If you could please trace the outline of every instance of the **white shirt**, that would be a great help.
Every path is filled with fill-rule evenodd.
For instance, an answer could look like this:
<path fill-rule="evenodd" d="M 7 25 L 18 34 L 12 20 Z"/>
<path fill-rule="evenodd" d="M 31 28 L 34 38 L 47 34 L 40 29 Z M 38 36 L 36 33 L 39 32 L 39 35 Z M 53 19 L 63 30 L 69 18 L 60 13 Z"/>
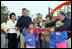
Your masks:
<path fill-rule="evenodd" d="M 7 27 L 5 28 L 15 28 L 17 22 L 16 19 L 14 24 L 11 19 L 7 21 Z M 17 33 L 17 30 L 15 29 L 6 29 L 8 30 L 7 33 Z"/>
<path fill-rule="evenodd" d="M 42 22 L 40 22 L 40 26 L 42 26 Z"/>

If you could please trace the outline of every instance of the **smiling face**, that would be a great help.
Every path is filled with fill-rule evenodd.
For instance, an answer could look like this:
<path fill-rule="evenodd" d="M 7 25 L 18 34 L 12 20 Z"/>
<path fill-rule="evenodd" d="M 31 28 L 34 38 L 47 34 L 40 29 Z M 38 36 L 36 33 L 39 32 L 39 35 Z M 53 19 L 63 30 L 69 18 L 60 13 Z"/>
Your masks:
<path fill-rule="evenodd" d="M 36 27 L 37 29 L 38 21 L 35 21 L 34 23 L 34 27 Z"/>
<path fill-rule="evenodd" d="M 37 27 L 37 24 L 34 24 L 34 27 Z"/>
<path fill-rule="evenodd" d="M 61 14 L 60 12 L 58 15 L 59 20 L 62 21 L 64 20 L 65 16 L 65 14 L 63 13 Z"/>
<path fill-rule="evenodd" d="M 47 16 L 46 21 L 50 21 L 50 18 L 48 17 Z"/>
<path fill-rule="evenodd" d="M 52 18 L 51 19 L 51 15 L 47 14 L 45 18 L 46 18 L 46 22 L 50 22 Z"/>
<path fill-rule="evenodd" d="M 17 16 L 13 15 L 11 17 L 12 20 L 15 20 L 15 17 Z"/>
<path fill-rule="evenodd" d="M 30 23 L 29 28 L 33 28 L 33 24 L 31 24 Z"/>

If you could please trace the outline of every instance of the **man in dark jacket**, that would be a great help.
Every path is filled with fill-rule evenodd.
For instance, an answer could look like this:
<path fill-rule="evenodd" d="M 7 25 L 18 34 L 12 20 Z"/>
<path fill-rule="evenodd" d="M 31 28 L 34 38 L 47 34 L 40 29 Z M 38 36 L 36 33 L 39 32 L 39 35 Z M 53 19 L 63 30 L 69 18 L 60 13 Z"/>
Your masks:
<path fill-rule="evenodd" d="M 64 12 L 61 11 L 59 14 L 59 19 L 57 19 L 57 20 L 47 24 L 44 26 L 42 26 L 42 28 L 46 27 L 50 27 L 55 26 L 55 25 L 57 21 L 61 21 L 65 24 L 62 26 L 50 29 L 51 32 L 56 31 L 62 31 L 66 30 L 67 31 L 71 31 L 71 19 L 66 17 L 64 13 Z M 71 40 L 69 40 L 71 37 L 71 33 L 68 33 L 68 38 L 66 39 L 70 41 L 68 42 L 71 42 Z M 71 44 L 71 43 L 67 45 L 70 45 L 71 47 Z"/>
<path fill-rule="evenodd" d="M 30 21 L 31 23 L 31 19 L 27 14 L 27 9 L 25 8 L 22 9 L 22 14 L 23 14 L 18 20 L 16 26 L 18 28 L 28 28 L 29 26 Z M 24 38 L 25 38 L 22 34 L 23 29 L 20 29 L 20 36 L 21 48 L 24 48 L 24 41 L 25 43 Z"/>

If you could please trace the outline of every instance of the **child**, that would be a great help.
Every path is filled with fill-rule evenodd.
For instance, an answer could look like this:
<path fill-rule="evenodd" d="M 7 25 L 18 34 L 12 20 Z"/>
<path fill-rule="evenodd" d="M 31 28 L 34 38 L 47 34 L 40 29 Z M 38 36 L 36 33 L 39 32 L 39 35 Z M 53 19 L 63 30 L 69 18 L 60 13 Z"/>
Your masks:
<path fill-rule="evenodd" d="M 39 34 L 41 34 L 41 31 L 39 29 L 41 29 L 37 26 L 38 24 L 36 20 L 34 24 L 34 29 L 38 29 L 38 30 L 34 30 L 34 34 L 35 34 L 37 40 L 36 44 L 36 48 L 40 48 L 40 43 L 39 38 Z"/>
<path fill-rule="evenodd" d="M 50 38 L 53 39 L 51 41 L 53 41 L 53 43 L 51 43 L 52 44 L 54 43 L 54 47 L 56 47 L 56 48 L 66 48 L 66 38 L 67 38 L 67 32 L 53 32 L 53 34 L 50 35 Z M 58 21 L 56 22 L 56 27 L 62 26 L 64 24 L 61 21 Z M 52 37 L 52 38 L 51 37 Z M 56 43 L 56 44 L 55 44 Z"/>
<path fill-rule="evenodd" d="M 26 46 L 26 48 L 35 48 L 36 42 L 36 37 L 33 32 L 33 29 L 29 30 L 28 29 L 28 33 L 25 38 Z M 33 23 L 32 21 L 29 25 L 29 28 L 33 28 Z"/>
<path fill-rule="evenodd" d="M 66 42 L 67 36 L 67 32 L 55 32 L 56 36 L 56 47 L 59 48 L 66 48 Z M 62 26 L 64 24 L 60 21 L 58 21 L 57 20 L 56 27 Z"/>

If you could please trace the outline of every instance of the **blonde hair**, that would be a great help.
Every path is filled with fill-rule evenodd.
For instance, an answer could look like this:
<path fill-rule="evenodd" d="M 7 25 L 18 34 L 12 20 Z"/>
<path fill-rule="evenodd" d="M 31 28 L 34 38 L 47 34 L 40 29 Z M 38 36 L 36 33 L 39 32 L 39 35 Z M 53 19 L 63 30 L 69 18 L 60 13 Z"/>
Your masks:
<path fill-rule="evenodd" d="M 56 27 L 58 24 L 58 26 L 62 26 L 64 24 L 60 21 L 57 21 L 56 23 Z"/>
<path fill-rule="evenodd" d="M 34 24 L 38 24 L 38 21 L 34 21 Z"/>
<path fill-rule="evenodd" d="M 43 26 L 47 23 L 45 22 L 43 22 L 42 25 Z"/>

